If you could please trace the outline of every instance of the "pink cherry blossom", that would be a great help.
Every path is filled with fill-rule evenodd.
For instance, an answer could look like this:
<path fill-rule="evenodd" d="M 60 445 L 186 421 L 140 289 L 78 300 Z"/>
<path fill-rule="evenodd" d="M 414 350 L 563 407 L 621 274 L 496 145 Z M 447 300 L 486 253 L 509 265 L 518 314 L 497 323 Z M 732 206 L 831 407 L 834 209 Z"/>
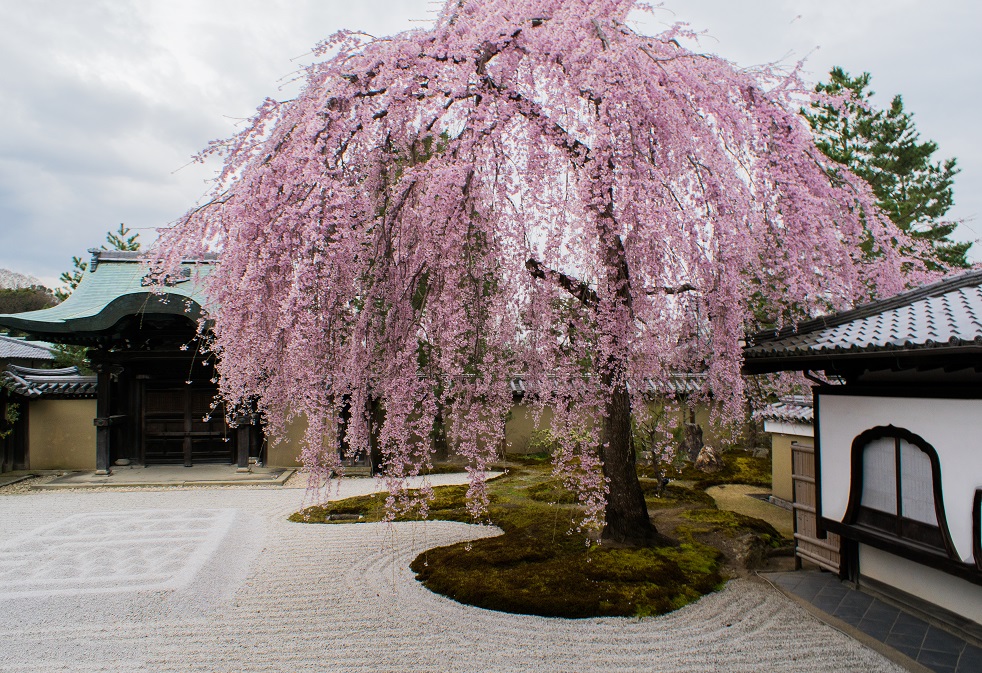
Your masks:
<path fill-rule="evenodd" d="M 798 111 L 811 94 L 797 76 L 768 68 L 740 69 L 722 58 L 680 47 L 681 25 L 655 37 L 640 34 L 627 23 L 632 0 L 452 0 L 433 26 L 379 40 L 356 32 L 340 32 L 317 47 L 327 60 L 308 67 L 304 92 L 289 102 L 264 101 L 247 130 L 206 150 L 226 158 L 212 200 L 161 234 L 158 254 L 171 260 L 209 250 L 222 251 L 210 288 L 221 395 L 231 403 L 255 399 L 274 438 L 300 416 L 308 422 L 302 461 L 317 480 L 339 473 L 338 441 L 359 452 L 376 445 L 383 458 L 394 511 L 409 504 L 403 481 L 431 463 L 433 434 L 441 425 L 453 450 L 470 461 L 472 511 L 478 517 L 487 504 L 484 471 L 501 450 L 512 376 L 522 376 L 534 405 L 553 407 L 557 474 L 580 493 L 587 525 L 623 542 L 650 538 L 630 440 L 630 413 L 644 417 L 649 384 L 666 383 L 673 372 L 706 372 L 703 394 L 721 403 L 723 420 L 744 417 L 741 338 L 764 321 L 778 325 L 903 287 L 905 259 L 895 250 L 912 244 L 877 210 L 867 184 L 823 159 Z"/>

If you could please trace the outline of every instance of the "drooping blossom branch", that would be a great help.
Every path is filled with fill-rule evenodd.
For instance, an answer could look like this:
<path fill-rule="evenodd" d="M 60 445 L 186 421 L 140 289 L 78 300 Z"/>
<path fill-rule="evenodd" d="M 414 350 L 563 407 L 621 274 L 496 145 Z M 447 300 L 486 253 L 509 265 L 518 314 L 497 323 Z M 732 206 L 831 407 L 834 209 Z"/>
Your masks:
<path fill-rule="evenodd" d="M 317 478 L 340 471 L 337 447 L 376 452 L 387 473 L 395 507 L 404 505 L 403 480 L 431 464 L 433 436 L 470 460 L 474 512 L 487 503 L 482 472 L 502 445 L 513 376 L 522 376 L 535 409 L 551 408 L 557 474 L 580 492 L 588 525 L 602 526 L 605 536 L 634 543 L 652 536 L 633 468 L 631 417 L 647 414 L 649 381 L 667 381 L 674 371 L 702 373 L 699 398 L 717 400 L 723 418 L 740 419 L 744 413 L 740 340 L 760 319 L 789 321 L 903 288 L 904 251 L 917 248 L 877 210 L 868 184 L 822 160 L 799 113 L 812 87 L 775 68 L 745 69 L 681 46 L 682 26 L 658 36 L 640 35 L 626 25 L 634 0 L 453 0 L 432 27 L 378 40 L 356 32 L 340 32 L 318 47 L 326 59 L 306 69 L 307 88 L 291 102 L 264 101 L 248 129 L 209 149 L 226 157 L 212 201 L 161 234 L 157 253 L 166 259 L 214 248 L 223 255 L 210 285 L 221 394 L 231 402 L 256 399 L 274 442 L 293 423 L 307 424 L 303 461 Z"/>

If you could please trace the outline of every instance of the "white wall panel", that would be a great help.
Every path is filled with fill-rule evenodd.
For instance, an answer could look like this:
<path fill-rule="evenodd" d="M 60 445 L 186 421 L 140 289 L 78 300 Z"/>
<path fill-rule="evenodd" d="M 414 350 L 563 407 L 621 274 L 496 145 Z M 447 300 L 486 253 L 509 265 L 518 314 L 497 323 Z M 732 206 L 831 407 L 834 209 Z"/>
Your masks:
<path fill-rule="evenodd" d="M 948 525 L 958 556 L 966 563 L 972 562 L 972 509 L 975 490 L 982 487 L 982 400 L 821 395 L 818 407 L 822 510 L 822 517 L 842 522 L 848 504 L 851 467 L 851 445 L 856 436 L 872 427 L 890 425 L 905 429 L 920 436 L 937 450 L 940 459 L 944 504 Z"/>
<path fill-rule="evenodd" d="M 937 605 L 982 625 L 982 587 L 971 583 L 949 574 L 914 562 L 866 545 L 859 545 L 861 575 L 897 588 L 930 603 Z"/>

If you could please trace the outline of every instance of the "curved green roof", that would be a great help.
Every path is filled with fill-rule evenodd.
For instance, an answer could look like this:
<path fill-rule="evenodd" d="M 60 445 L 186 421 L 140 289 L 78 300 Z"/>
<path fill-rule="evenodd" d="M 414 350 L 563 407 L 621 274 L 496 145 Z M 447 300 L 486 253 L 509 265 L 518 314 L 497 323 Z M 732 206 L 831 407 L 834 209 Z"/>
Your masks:
<path fill-rule="evenodd" d="M 213 268 L 216 259 L 210 258 L 182 262 L 180 271 L 164 278 L 162 282 L 150 278 L 148 265 L 141 253 L 91 250 L 93 257 L 78 286 L 67 300 L 51 308 L 14 314 L 0 314 L 0 326 L 48 337 L 58 342 L 58 335 L 79 338 L 96 338 L 108 332 L 124 317 L 135 315 L 182 315 L 193 321 L 201 317 L 205 303 L 204 280 Z"/>

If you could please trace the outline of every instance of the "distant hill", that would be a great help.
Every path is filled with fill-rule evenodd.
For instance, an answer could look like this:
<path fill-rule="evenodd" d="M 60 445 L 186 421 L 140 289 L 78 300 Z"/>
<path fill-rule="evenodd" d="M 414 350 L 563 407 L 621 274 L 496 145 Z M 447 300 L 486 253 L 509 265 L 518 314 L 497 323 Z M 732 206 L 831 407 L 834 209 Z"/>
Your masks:
<path fill-rule="evenodd" d="M 43 285 L 40 280 L 32 276 L 19 273 L 4 269 L 0 269 L 0 289 L 15 289 Z"/>

